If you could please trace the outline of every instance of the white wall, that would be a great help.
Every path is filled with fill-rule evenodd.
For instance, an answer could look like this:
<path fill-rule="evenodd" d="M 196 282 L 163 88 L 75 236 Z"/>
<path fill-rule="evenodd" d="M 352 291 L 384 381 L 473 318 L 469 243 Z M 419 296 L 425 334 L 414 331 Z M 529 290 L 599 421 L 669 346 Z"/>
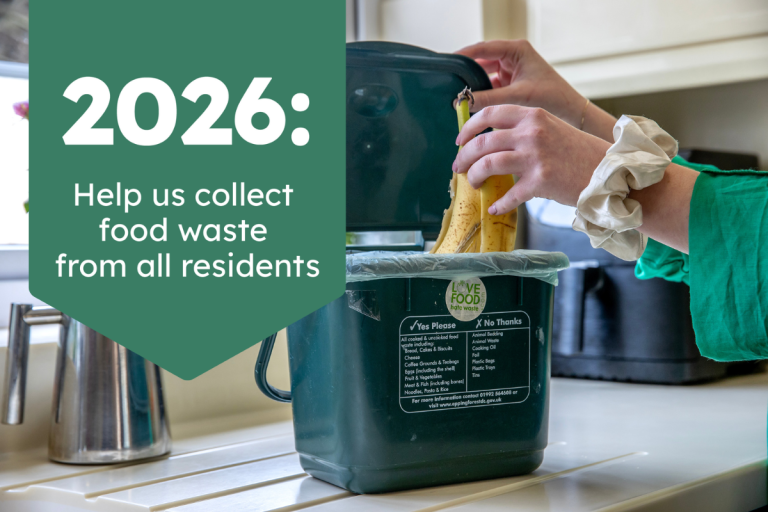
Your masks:
<path fill-rule="evenodd" d="M 356 17 L 355 0 L 346 0 L 346 42 L 356 41 Z"/>
<path fill-rule="evenodd" d="M 479 41 L 502 38 L 508 39 L 525 37 L 527 17 L 526 0 L 358 0 L 358 6 L 365 19 L 361 22 L 364 27 L 362 33 L 364 39 L 381 39 L 415 45 L 439 52 L 450 53 Z"/>
<path fill-rule="evenodd" d="M 441 52 L 451 52 L 483 39 L 482 14 L 482 0 L 383 0 L 380 5 L 382 38 L 386 40 L 406 43 Z"/>
<path fill-rule="evenodd" d="M 626 114 L 640 115 L 653 119 L 679 141 L 681 147 L 693 147 L 705 149 L 753 153 L 759 154 L 761 169 L 768 170 L 768 79 L 750 82 L 616 98 L 596 101 L 601 106 L 615 115 Z"/>

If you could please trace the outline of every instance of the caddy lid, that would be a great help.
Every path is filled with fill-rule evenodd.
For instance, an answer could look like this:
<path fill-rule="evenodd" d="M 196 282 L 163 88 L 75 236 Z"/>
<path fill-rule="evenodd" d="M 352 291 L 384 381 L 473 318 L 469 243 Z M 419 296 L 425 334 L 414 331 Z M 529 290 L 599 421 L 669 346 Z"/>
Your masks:
<path fill-rule="evenodd" d="M 387 42 L 358 42 L 347 44 L 346 56 L 347 76 L 346 146 L 347 156 L 346 165 L 347 231 L 376 231 L 421 230 L 426 239 L 435 239 L 439 232 L 444 210 L 450 205 L 449 182 L 452 176 L 451 166 L 457 151 L 455 144 L 458 129 L 453 100 L 466 85 L 474 90 L 491 89 L 491 84 L 484 70 L 471 59 L 458 55 L 437 53 L 417 47 Z"/>

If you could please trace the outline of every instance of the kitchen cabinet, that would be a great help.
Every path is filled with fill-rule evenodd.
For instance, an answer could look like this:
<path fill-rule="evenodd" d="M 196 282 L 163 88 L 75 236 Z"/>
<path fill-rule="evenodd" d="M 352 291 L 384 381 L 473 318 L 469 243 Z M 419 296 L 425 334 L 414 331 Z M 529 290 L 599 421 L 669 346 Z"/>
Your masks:
<path fill-rule="evenodd" d="M 542 55 L 570 82 L 585 95 L 595 98 L 617 96 L 737 82 L 768 77 L 768 3 L 763 0 L 646 0 L 586 0 L 578 2 L 567 0 L 531 0 L 528 5 L 528 38 Z"/>
<path fill-rule="evenodd" d="M 670 0 L 586 0 L 575 2 L 568 0 L 533 0 L 530 4 L 529 36 L 541 54 L 553 63 L 598 58 L 629 53 L 646 52 L 687 45 L 705 44 L 717 41 L 758 36 L 768 34 L 768 4 L 763 0 Z"/>
<path fill-rule="evenodd" d="M 260 415 L 241 415 L 231 425 L 226 418 L 217 419 L 209 431 L 176 429 L 172 455 L 148 462 L 110 466 L 79 466 L 48 463 L 43 449 L 0 456 L 0 510 L 7 512 L 168 510 L 178 512 L 307 510 L 313 512 L 375 511 L 379 512 L 456 510 L 469 512 L 514 511 L 604 511 L 749 512 L 766 504 L 766 404 L 768 400 L 768 374 L 759 374 L 696 386 L 660 386 L 553 378 L 549 443 L 542 466 L 530 475 L 385 494 L 357 496 L 304 474 L 294 450 L 292 424 L 284 420 L 253 427 Z"/>
<path fill-rule="evenodd" d="M 383 39 L 421 46 L 440 52 L 450 52 L 481 40 L 527 38 L 556 69 L 584 95 L 595 99 L 740 82 L 768 78 L 768 3 L 764 0 L 605 0 L 419 0 L 357 0 L 358 37 L 363 40 Z"/>

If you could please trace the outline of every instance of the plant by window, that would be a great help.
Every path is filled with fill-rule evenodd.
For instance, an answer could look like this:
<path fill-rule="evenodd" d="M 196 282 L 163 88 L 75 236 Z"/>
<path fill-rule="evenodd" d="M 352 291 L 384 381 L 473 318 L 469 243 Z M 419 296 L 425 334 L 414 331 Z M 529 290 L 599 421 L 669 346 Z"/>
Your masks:
<path fill-rule="evenodd" d="M 13 104 L 13 108 L 15 113 L 24 119 L 28 121 L 29 119 L 29 101 L 24 101 Z M 28 214 L 29 210 L 29 199 L 23 203 L 25 210 Z"/>

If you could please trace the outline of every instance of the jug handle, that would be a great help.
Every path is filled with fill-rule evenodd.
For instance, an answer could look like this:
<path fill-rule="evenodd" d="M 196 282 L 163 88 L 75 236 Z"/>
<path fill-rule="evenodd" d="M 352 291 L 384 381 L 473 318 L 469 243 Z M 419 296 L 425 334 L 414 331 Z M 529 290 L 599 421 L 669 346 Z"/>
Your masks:
<path fill-rule="evenodd" d="M 2 401 L 2 423 L 9 425 L 18 425 L 23 423 L 29 349 L 30 326 L 24 321 L 24 315 L 33 308 L 31 304 L 11 304 L 5 376 Z"/>
<path fill-rule="evenodd" d="M 30 326 L 36 325 L 60 323 L 64 317 L 61 312 L 46 306 L 33 308 L 31 304 L 21 304 L 13 303 L 11 306 L 5 377 L 2 400 L 2 424 L 13 425 L 23 424 L 30 339 Z"/>
<path fill-rule="evenodd" d="M 276 338 L 277 333 L 269 336 L 262 341 L 254 371 L 256 383 L 259 389 L 269 398 L 278 402 L 287 403 L 291 403 L 291 392 L 278 389 L 271 385 L 267 379 L 267 370 Z"/>

